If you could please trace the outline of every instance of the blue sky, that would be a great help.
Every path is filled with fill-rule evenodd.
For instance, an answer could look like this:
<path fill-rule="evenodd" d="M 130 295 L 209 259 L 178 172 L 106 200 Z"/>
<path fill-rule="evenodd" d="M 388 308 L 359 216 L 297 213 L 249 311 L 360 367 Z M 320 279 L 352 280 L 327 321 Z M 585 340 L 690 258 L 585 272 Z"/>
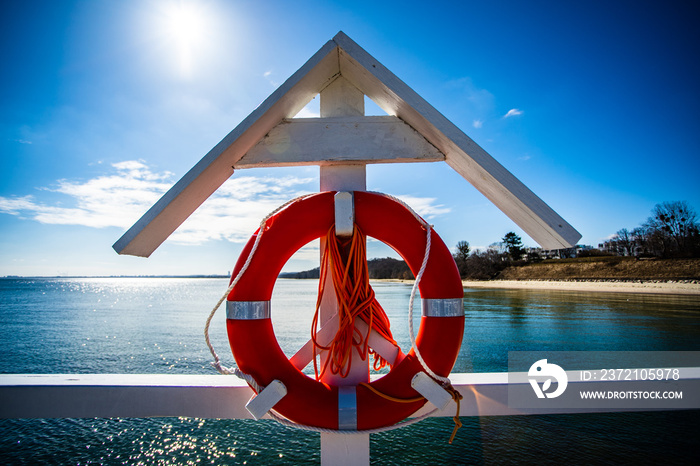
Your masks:
<path fill-rule="evenodd" d="M 645 220 L 656 202 L 684 200 L 700 210 L 700 60 L 699 15 L 690 2 L 599 1 L 585 2 L 534 2 L 219 1 L 97 1 L 28 1 L 7 3 L 0 19 L 0 46 L 4 63 L 0 80 L 0 275 L 81 275 L 225 273 L 231 269 L 244 242 L 267 211 L 299 194 L 318 190 L 318 167 L 240 170 L 148 259 L 119 256 L 110 247 L 163 193 L 325 43 L 342 30 L 472 138 L 584 235 L 579 243 L 596 245 L 623 227 L 634 228 Z M 463 239 L 482 249 L 514 230 L 528 246 L 536 244 L 492 204 L 444 163 L 401 165 L 373 165 L 368 168 L 368 188 L 403 197 L 428 218 L 450 247 Z M 318 252 L 313 245 L 294 257 L 286 270 L 310 269 Z M 369 256 L 386 256 L 392 252 L 371 242 Z M 317 112 L 317 98 L 303 114 Z M 368 104 L 368 112 L 381 112 Z"/>

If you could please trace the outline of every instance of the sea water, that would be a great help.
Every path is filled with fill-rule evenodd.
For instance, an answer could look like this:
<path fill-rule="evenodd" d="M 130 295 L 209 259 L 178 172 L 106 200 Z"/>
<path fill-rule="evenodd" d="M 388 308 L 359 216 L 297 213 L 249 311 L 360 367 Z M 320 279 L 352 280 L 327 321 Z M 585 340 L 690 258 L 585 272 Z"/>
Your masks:
<path fill-rule="evenodd" d="M 228 285 L 225 279 L 181 278 L 65 278 L 11 279 L 0 279 L 0 373 L 131 373 L 212 374 L 211 357 L 204 342 L 203 329 L 206 316 Z M 446 444 L 454 422 L 449 418 L 433 418 L 397 431 L 371 435 L 371 462 L 377 464 L 462 464 L 536 462 L 540 463 L 690 463 L 700 457 L 698 442 L 700 410 L 668 412 L 549 415 L 466 418 L 452 445 Z M 695 297 L 549 291 L 466 289 L 465 298 L 466 328 L 462 348 L 453 372 L 506 372 L 508 351 L 700 351 L 700 303 Z M 272 421 L 196 419 L 186 417 L 141 419 L 0 419 L 0 462 L 7 464 L 287 464 L 319 462 L 320 435 L 281 426 Z M 319 283 L 314 280 L 278 280 L 272 302 L 273 325 L 281 347 L 289 356 L 307 341 Z M 405 352 L 410 346 L 406 321 L 410 285 L 391 282 L 372 282 L 378 298 L 391 319 L 394 336 Z M 225 313 L 223 308 L 212 322 L 211 339 L 226 365 L 233 364 L 225 331 Z"/>

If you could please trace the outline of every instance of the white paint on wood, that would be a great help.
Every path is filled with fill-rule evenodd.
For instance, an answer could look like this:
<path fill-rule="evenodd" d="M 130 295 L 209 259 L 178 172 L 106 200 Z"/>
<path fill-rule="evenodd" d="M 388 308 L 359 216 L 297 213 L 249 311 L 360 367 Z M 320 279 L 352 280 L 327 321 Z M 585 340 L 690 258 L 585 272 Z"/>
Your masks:
<path fill-rule="evenodd" d="M 364 117 L 364 94 L 340 74 L 320 93 L 320 114 L 321 118 L 337 117 L 351 117 L 355 116 Z"/>
<path fill-rule="evenodd" d="M 339 433 L 321 433 L 321 465 L 328 465 L 359 466 L 365 466 L 369 464 L 370 452 L 369 435 L 350 435 Z"/>
<path fill-rule="evenodd" d="M 399 347 L 394 344 L 383 337 L 373 328 L 369 334 L 369 346 L 392 366 L 401 360 L 404 356 Z M 363 336 L 367 334 L 368 326 L 365 322 L 358 319 L 355 324 L 356 327 Z"/>
<path fill-rule="evenodd" d="M 320 166 L 320 191 L 366 191 L 366 164 L 343 164 L 341 165 L 324 165 Z"/>
<path fill-rule="evenodd" d="M 283 397 L 287 395 L 287 389 L 281 381 L 275 379 L 258 394 L 252 397 L 245 406 L 249 413 L 257 420 L 263 418 Z"/>
<path fill-rule="evenodd" d="M 322 118 L 335 117 L 356 117 L 360 112 L 364 113 L 364 95 L 342 77 L 338 78 L 320 93 L 320 113 Z M 364 164 L 339 164 L 320 167 L 320 185 L 321 191 L 341 191 L 349 192 L 366 190 L 366 170 Z M 335 386 L 354 386 L 360 383 L 369 381 L 369 366 L 368 361 L 363 361 L 358 352 L 351 351 L 350 372 L 344 377 L 327 370 L 322 377 L 322 381 Z M 319 312 L 322 327 L 334 315 L 338 313 L 338 306 L 331 275 L 328 274 Z M 321 258 L 326 246 L 325 239 L 321 238 Z M 324 353 L 321 358 L 322 366 L 329 353 Z"/>
<path fill-rule="evenodd" d="M 348 435 L 321 433 L 321 465 L 368 465 L 370 456 L 369 434 L 359 435 Z M 342 77 L 338 78 L 320 93 L 320 114 L 321 118 L 364 116 L 364 95 Z M 341 164 L 343 165 L 320 166 L 320 191 L 330 191 L 350 192 L 366 190 L 366 169 L 364 164 Z M 369 362 L 362 360 L 358 352 L 351 351 L 350 369 L 345 378 L 327 371 L 321 378 L 323 382 L 337 386 L 355 386 L 362 382 L 369 382 Z M 332 278 L 329 273 L 326 280 L 325 291 L 319 309 L 321 322 L 327 321 L 338 313 L 338 306 L 335 292 L 333 288 Z M 321 258 L 326 247 L 326 242 L 322 237 L 321 244 Z M 327 353 L 321 356 L 321 364 L 328 357 Z M 333 327 L 338 329 L 338 323 Z"/>
<path fill-rule="evenodd" d="M 244 407 L 253 392 L 244 381 L 234 376 L 211 375 L 115 374 L 0 374 L 0 418 L 96 418 L 133 417 L 137 418 L 182 416 L 204 418 L 233 419 L 253 419 Z M 487 416 L 573 413 L 592 412 L 586 408 L 564 408 L 556 410 L 543 408 L 517 409 L 508 407 L 508 373 L 454 373 L 449 375 L 452 385 L 463 395 L 460 416 Z M 700 367 L 683 367 L 673 389 L 689 393 L 697 393 L 700 388 Z M 639 381 L 581 381 L 580 370 L 566 372 L 572 386 L 584 386 L 586 390 L 606 390 L 609 384 L 628 383 L 631 390 Z M 432 413 L 436 417 L 451 417 L 455 415 L 455 403 L 449 403 L 446 409 Z M 612 405 L 595 412 L 646 411 L 651 409 L 621 409 Z M 416 417 L 434 409 L 428 405 L 411 416 Z M 526 375 L 520 378 L 525 385 Z"/>
<path fill-rule="evenodd" d="M 366 163 L 397 163 L 445 161 L 445 156 L 416 131 L 397 117 L 387 116 L 364 116 L 360 117 L 301 118 L 285 119 L 274 128 L 235 164 L 235 168 L 312 165 L 353 162 Z"/>
<path fill-rule="evenodd" d="M 436 382 L 424 372 L 418 372 L 412 379 L 411 384 L 412 388 L 422 395 L 425 398 L 434 406 L 441 410 L 445 409 L 453 397 Z"/>
<path fill-rule="evenodd" d="M 353 193 L 344 191 L 338 192 L 334 195 L 334 218 L 336 235 L 339 236 L 351 237 L 353 235 L 354 227 L 354 198 Z"/>
<path fill-rule="evenodd" d="M 348 116 L 360 116 L 364 105 L 361 95 L 367 95 L 389 114 L 400 118 L 420 134 L 446 157 L 446 162 L 479 190 L 545 249 L 553 249 L 573 246 L 582 236 L 499 163 L 396 76 L 344 34 L 340 32 L 322 48 L 199 162 L 130 229 L 114 245 L 115 250 L 121 254 L 148 256 L 208 197 L 232 174 L 232 167 L 276 126 L 286 118 L 291 118 L 317 94 L 328 89 L 321 97 L 321 117 Z M 324 100 L 335 99 L 334 94 L 342 94 L 347 101 L 342 105 L 352 110 L 338 113 L 335 104 L 324 104 Z"/>
<path fill-rule="evenodd" d="M 234 376 L 208 375 L 114 374 L 21 374 L 19 375 L 0 375 L 0 418 L 49 418 L 176 417 L 180 416 L 208 418 L 253 419 L 244 406 L 253 393 L 244 381 Z"/>
<path fill-rule="evenodd" d="M 310 338 L 290 359 L 290 363 L 299 370 L 303 370 L 306 366 L 312 362 L 314 355 L 314 342 Z M 336 312 L 331 318 L 324 322 L 321 328 L 316 333 L 317 342 L 323 346 L 327 346 L 334 337 L 338 329 L 338 315 Z"/>
<path fill-rule="evenodd" d="M 381 336 L 376 330 L 372 329 L 369 338 L 369 346 L 374 350 L 391 365 L 392 365 L 402 358 L 403 354 L 399 348 Z M 308 340 L 290 359 L 290 363 L 300 371 L 312 362 L 314 353 L 312 340 Z M 338 328 L 338 315 L 336 312 L 323 326 L 317 333 L 317 340 L 322 346 L 327 346 L 333 338 Z M 366 335 L 368 326 L 363 321 L 357 320 L 355 324 L 362 335 Z"/>

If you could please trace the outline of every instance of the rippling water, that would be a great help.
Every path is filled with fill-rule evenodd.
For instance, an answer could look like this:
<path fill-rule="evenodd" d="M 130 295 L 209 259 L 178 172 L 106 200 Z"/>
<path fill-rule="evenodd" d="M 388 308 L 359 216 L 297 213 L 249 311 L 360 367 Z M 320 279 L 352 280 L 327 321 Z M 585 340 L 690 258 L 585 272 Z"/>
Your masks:
<path fill-rule="evenodd" d="M 136 373 L 211 374 L 210 357 L 201 331 L 208 312 L 226 288 L 226 279 L 97 278 L 93 279 L 0 279 L 0 373 Z M 676 412 L 591 414 L 463 418 L 464 426 L 451 446 L 446 441 L 452 428 L 452 419 L 431 419 L 395 432 L 371 435 L 372 462 L 377 464 L 436 463 L 458 464 L 530 462 L 547 463 L 604 463 L 693 462 L 700 454 L 697 440 L 700 411 Z M 700 303 L 693 297 L 480 289 L 465 291 L 467 326 L 464 343 L 454 372 L 507 371 L 507 351 L 544 350 L 647 350 L 700 350 Z M 0 420 L 0 460 L 5 464 L 286 464 L 319 461 L 319 435 L 285 428 L 271 421 L 162 418 L 156 419 L 80 419 Z M 279 280 L 273 296 L 273 323 L 282 348 L 290 355 L 307 340 L 318 282 L 310 280 Z M 390 316 L 395 337 L 405 351 L 409 345 L 405 318 L 410 287 L 402 283 L 372 283 L 379 299 Z M 225 330 L 223 309 L 212 324 L 212 339 L 227 365 L 232 363 Z"/>

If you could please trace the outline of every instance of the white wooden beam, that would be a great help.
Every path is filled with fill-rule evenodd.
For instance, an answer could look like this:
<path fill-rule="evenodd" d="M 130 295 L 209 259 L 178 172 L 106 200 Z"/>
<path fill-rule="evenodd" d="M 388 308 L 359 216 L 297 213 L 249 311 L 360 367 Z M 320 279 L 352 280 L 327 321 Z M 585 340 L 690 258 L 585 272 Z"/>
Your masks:
<path fill-rule="evenodd" d="M 368 465 L 370 457 L 370 434 L 355 435 L 351 436 L 331 433 L 321 433 L 321 465 Z M 340 76 L 320 93 L 320 115 L 322 119 L 333 118 L 364 117 L 364 94 L 341 76 Z M 363 162 L 352 164 L 320 165 L 320 189 L 346 192 L 366 190 L 366 167 Z M 360 383 L 369 381 L 369 358 L 364 362 L 354 349 L 351 353 L 350 370 L 345 378 L 327 371 L 320 380 L 331 385 L 352 387 Z M 326 280 L 319 310 L 321 326 L 327 325 L 338 313 L 337 299 L 330 274 Z M 321 258 L 326 247 L 326 240 L 321 237 Z M 321 355 L 322 365 L 330 353 L 327 352 Z M 330 148 L 325 147 L 320 153 Z M 348 388 L 354 393 L 355 388 Z M 341 403 L 339 390 L 339 407 Z M 357 411 L 355 409 L 355 424 Z"/>
<path fill-rule="evenodd" d="M 390 116 L 364 116 L 359 117 L 305 118 L 285 119 L 274 128 L 236 163 L 234 168 L 247 168 L 281 166 L 314 165 L 355 162 L 361 163 L 424 162 L 445 161 L 445 156 L 422 136 L 399 118 Z"/>
<path fill-rule="evenodd" d="M 317 94 L 324 90 L 328 100 L 335 93 L 354 96 L 350 113 L 338 114 L 331 106 L 325 105 L 320 117 L 361 116 L 364 112 L 364 93 L 391 115 L 397 116 L 409 125 L 445 156 L 446 162 L 486 196 L 544 248 L 553 249 L 572 246 L 581 238 L 580 234 L 465 134 L 374 58 L 341 32 L 325 45 L 266 100 L 206 155 L 179 181 L 132 227 L 115 243 L 114 248 L 118 253 L 147 257 L 207 198 L 230 176 L 239 160 L 284 119 L 292 117 Z M 312 161 L 316 162 L 319 156 L 311 156 Z"/>
<path fill-rule="evenodd" d="M 354 116 L 361 117 L 365 115 L 364 106 L 364 95 L 360 90 L 341 75 L 338 75 L 336 79 L 323 89 L 320 95 L 320 115 L 322 118 L 333 117 L 350 117 Z"/>
<path fill-rule="evenodd" d="M 374 328 L 370 331 L 369 340 L 369 346 L 392 366 L 398 357 L 403 354 L 399 348 L 384 338 Z M 314 345 L 313 340 L 308 340 L 290 359 L 291 364 L 301 371 L 312 362 L 314 354 Z M 323 346 L 327 346 L 334 337 L 338 327 L 338 313 L 331 317 L 317 333 L 317 341 Z M 368 325 L 359 319 L 355 324 L 362 335 L 367 335 Z"/>
<path fill-rule="evenodd" d="M 75 374 L 71 375 L 57 374 L 0 375 L 0 418 L 48 418 L 175 417 L 179 416 L 213 418 L 248 419 L 254 418 L 244 407 L 254 393 L 244 381 L 233 376 L 207 375 L 116 374 Z"/>
<path fill-rule="evenodd" d="M 138 418 L 178 416 L 229 419 L 253 419 L 245 407 L 253 392 L 243 381 L 234 376 L 211 375 L 115 374 L 1 374 L 0 379 L 0 418 L 54 418 L 133 417 Z M 509 373 L 454 373 L 449 376 L 454 386 L 464 397 L 461 403 L 460 416 L 490 416 L 633 411 L 650 411 L 643 407 L 622 409 L 614 406 L 593 409 L 584 407 L 563 408 L 555 410 L 540 407 L 528 409 L 508 407 Z M 681 376 L 672 390 L 680 390 L 689 398 L 700 391 L 700 367 L 683 368 Z M 576 377 L 581 371 L 567 371 L 571 387 L 579 385 L 587 390 L 607 390 L 611 384 L 628 383 L 631 390 L 639 386 L 639 381 L 607 381 L 595 380 L 583 381 Z M 451 417 L 455 415 L 455 403 L 449 403 L 446 409 L 432 413 L 432 417 Z M 433 406 L 425 406 L 410 417 L 417 417 L 432 410 Z"/>
<path fill-rule="evenodd" d="M 360 91 L 341 76 L 340 76 L 320 93 L 320 111 L 322 119 L 333 118 L 356 118 L 364 116 L 364 95 Z M 366 170 L 363 162 L 330 165 L 326 164 L 320 166 L 320 191 L 366 191 Z M 351 371 L 346 377 L 326 372 L 322 380 L 327 383 L 337 386 L 352 385 L 369 381 L 369 361 L 363 361 L 357 352 L 351 351 Z M 325 292 L 321 299 L 320 314 L 320 322 L 322 327 L 336 315 L 338 311 L 337 301 L 333 286 L 332 277 L 328 275 L 324 288 Z M 321 238 L 321 258 L 326 247 L 324 238 Z M 323 358 L 328 356 L 324 353 Z"/>
<path fill-rule="evenodd" d="M 173 232 L 215 191 L 233 174 L 233 168 L 238 160 L 283 119 L 292 117 L 339 75 L 337 46 L 333 41 L 329 41 L 234 129 L 213 148 L 119 239 L 112 247 L 120 254 L 147 257 Z"/>
<path fill-rule="evenodd" d="M 333 38 L 339 47 L 340 69 L 342 76 L 367 95 L 388 114 L 398 116 L 426 138 L 432 144 L 445 154 L 447 163 L 488 198 L 545 249 L 556 249 L 574 246 L 582 236 L 521 182 L 477 144 L 408 86 L 363 49 L 341 32 Z"/>
<path fill-rule="evenodd" d="M 321 175 L 320 180 L 320 191 L 366 191 L 366 166 L 363 162 L 354 164 L 348 163 L 349 164 L 327 165 L 321 165 L 320 168 Z"/>

